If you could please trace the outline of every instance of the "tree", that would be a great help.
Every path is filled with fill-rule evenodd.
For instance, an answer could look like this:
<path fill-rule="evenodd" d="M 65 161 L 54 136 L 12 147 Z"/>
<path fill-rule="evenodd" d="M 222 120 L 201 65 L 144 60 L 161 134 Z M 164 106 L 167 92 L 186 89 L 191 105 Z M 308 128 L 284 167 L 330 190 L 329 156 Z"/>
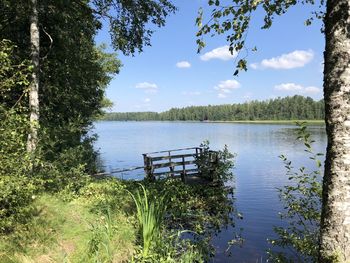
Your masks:
<path fill-rule="evenodd" d="M 102 49 L 96 49 L 94 41 L 95 35 L 102 26 L 102 20 L 108 20 L 113 46 L 116 50 L 120 50 L 126 54 L 133 54 L 138 51 L 142 51 L 143 45 L 150 45 L 150 38 L 153 31 L 149 29 L 150 23 L 159 26 L 164 25 L 166 16 L 170 13 L 175 11 L 175 7 L 166 0 L 133 1 L 129 0 L 80 0 L 76 1 L 60 0 L 44 0 L 19 1 L 1 0 L 0 5 L 2 20 L 0 27 L 0 39 L 8 39 L 18 46 L 15 54 L 23 59 L 31 57 L 33 66 L 29 98 L 31 125 L 28 141 L 28 150 L 32 151 L 36 148 L 38 137 L 46 156 L 50 159 L 54 158 L 61 152 L 78 145 L 88 136 L 89 129 L 95 116 L 99 114 L 104 104 L 104 91 L 113 74 L 118 73 L 121 64 L 116 58 L 115 54 L 108 54 Z M 13 96 L 15 97 L 17 90 L 13 90 Z"/>
<path fill-rule="evenodd" d="M 102 118 L 106 120 L 160 120 L 185 120 L 202 121 L 206 120 L 211 121 L 223 121 L 252 120 L 273 120 L 276 115 L 278 120 L 320 120 L 325 118 L 320 111 L 320 109 L 324 109 L 324 104 L 323 100 L 315 101 L 312 98 L 296 95 L 292 97 L 279 98 L 262 101 L 253 101 L 240 104 L 230 104 L 211 106 L 191 106 L 179 109 L 173 108 L 167 111 L 159 113 L 154 112 L 150 112 L 106 113 Z M 297 114 L 293 114 L 295 110 Z M 303 114 L 307 111 L 307 115 Z"/>
<path fill-rule="evenodd" d="M 327 262 L 326 258 L 336 256 L 342 262 L 350 262 L 350 152 L 350 81 L 349 77 L 350 71 L 350 0 L 328 0 L 325 21 L 325 34 L 326 44 L 324 56 L 325 63 L 324 74 L 324 88 L 325 110 L 326 127 L 328 139 L 325 166 L 325 172 L 323 182 L 323 204 L 321 222 L 320 260 Z"/>
<path fill-rule="evenodd" d="M 350 169 L 350 89 L 350 4 L 350 0 L 322 0 L 318 1 L 312 0 L 277 0 L 273 1 L 251 0 L 235 0 L 232 5 L 222 6 L 220 0 L 209 0 L 208 4 L 214 7 L 211 13 L 211 18 L 208 23 L 203 24 L 203 13 L 201 9 L 196 23 L 199 27 L 197 43 L 200 51 L 205 45 L 202 37 L 207 34 L 227 34 L 227 40 L 230 44 L 230 52 L 239 51 L 245 48 L 245 40 L 251 17 L 258 8 L 262 8 L 266 12 L 262 29 L 270 28 L 275 17 L 284 14 L 292 6 L 299 4 L 318 5 L 311 18 L 306 20 L 306 24 L 310 24 L 314 18 L 324 18 L 325 47 L 324 58 L 325 62 L 324 71 L 324 95 L 326 128 L 328 141 L 323 182 L 323 205 L 322 209 L 319 257 L 319 262 L 350 262 L 350 177 L 349 173 Z M 247 61 L 243 58 L 238 61 L 234 75 L 238 74 L 240 70 L 247 70 Z M 322 11 L 326 3 L 326 14 Z"/>
<path fill-rule="evenodd" d="M 29 89 L 30 126 L 30 130 L 28 135 L 27 148 L 27 152 L 32 152 L 36 150 L 38 139 L 38 134 L 39 112 L 39 73 L 40 69 L 39 65 L 40 57 L 40 37 L 39 32 L 38 9 L 37 0 L 31 0 L 30 25 L 30 38 L 31 54 L 31 58 L 33 67 L 32 76 L 32 80 Z"/>

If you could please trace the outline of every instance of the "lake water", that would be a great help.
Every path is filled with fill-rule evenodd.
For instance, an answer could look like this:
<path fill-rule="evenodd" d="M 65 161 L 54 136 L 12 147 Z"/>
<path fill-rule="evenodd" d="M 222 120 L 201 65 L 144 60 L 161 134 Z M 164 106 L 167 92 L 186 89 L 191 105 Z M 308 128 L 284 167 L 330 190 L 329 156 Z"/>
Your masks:
<path fill-rule="evenodd" d="M 95 132 L 99 137 L 96 143 L 96 148 L 100 150 L 102 162 L 106 170 L 139 166 L 143 165 L 142 153 L 164 150 L 199 146 L 202 141 L 209 140 L 212 150 L 221 149 L 227 144 L 230 151 L 237 154 L 234 171 L 235 177 L 235 204 L 237 209 L 243 216 L 242 220 L 237 221 L 235 229 L 229 228 L 224 230 L 214 238 L 213 242 L 217 249 L 217 254 L 212 262 L 263 262 L 266 258 L 266 250 L 269 246 L 267 239 L 274 236 L 273 227 L 283 224 L 277 213 L 283 210 L 279 201 L 276 188 L 284 185 L 288 182 L 283 163 L 277 156 L 283 154 L 291 160 L 294 167 L 306 166 L 312 169 L 314 164 L 306 158 L 302 142 L 296 140 L 295 125 L 268 124 L 210 123 L 186 122 L 95 122 Z M 314 146 L 315 152 L 325 152 L 327 138 L 324 126 L 310 126 L 309 129 L 315 141 Z M 232 257 L 226 254 L 227 243 L 241 227 L 244 240 L 243 247 L 234 247 L 230 250 Z M 119 175 L 125 179 L 142 178 L 141 172 L 137 172 Z"/>

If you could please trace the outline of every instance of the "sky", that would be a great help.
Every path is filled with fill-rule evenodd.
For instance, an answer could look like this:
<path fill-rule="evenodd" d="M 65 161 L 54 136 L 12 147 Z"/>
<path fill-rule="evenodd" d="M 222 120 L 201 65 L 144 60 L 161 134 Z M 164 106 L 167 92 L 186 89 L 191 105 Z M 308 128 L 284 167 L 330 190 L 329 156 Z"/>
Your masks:
<path fill-rule="evenodd" d="M 125 56 L 118 52 L 118 57 L 123 65 L 119 74 L 114 77 L 106 91 L 106 95 L 115 104 L 110 111 L 117 112 L 152 111 L 161 112 L 174 107 L 184 107 L 192 105 L 212 105 L 240 103 L 252 100 L 263 100 L 293 95 L 297 94 L 311 97 L 318 100 L 322 98 L 323 62 L 324 38 L 320 31 L 321 25 L 318 21 L 309 27 L 303 24 L 313 11 L 312 7 L 299 5 L 290 9 L 287 14 L 276 18 L 271 28 L 267 30 L 259 29 L 263 24 L 261 11 L 255 14 L 250 27 L 247 39 L 247 47 L 252 48 L 256 46 L 258 50 L 247 54 L 248 66 L 248 72 L 242 72 L 237 76 L 233 76 L 235 69 L 235 57 L 228 52 L 228 44 L 223 36 L 205 37 L 206 47 L 198 55 L 195 35 L 198 29 L 195 23 L 199 7 L 204 7 L 205 19 L 209 17 L 210 12 L 206 0 L 173 0 L 178 9 L 176 13 L 169 16 L 164 27 L 157 28 L 151 39 L 152 46 L 144 48 L 143 52 L 132 57 Z M 110 43 L 108 28 L 104 27 L 96 37 L 96 43 Z"/>

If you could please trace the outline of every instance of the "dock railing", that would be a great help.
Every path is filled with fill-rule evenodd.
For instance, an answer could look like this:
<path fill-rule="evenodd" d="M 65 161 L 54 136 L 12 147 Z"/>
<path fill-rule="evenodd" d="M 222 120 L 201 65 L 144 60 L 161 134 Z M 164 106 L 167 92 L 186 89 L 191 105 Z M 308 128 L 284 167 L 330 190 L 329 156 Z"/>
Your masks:
<path fill-rule="evenodd" d="M 144 164 L 144 169 L 146 178 L 153 180 L 158 179 L 165 177 L 181 177 L 184 182 L 187 176 L 196 175 L 200 174 L 200 166 L 199 168 L 196 161 L 203 152 L 203 148 L 199 147 L 192 147 L 190 148 L 185 148 L 172 150 L 153 152 L 143 154 Z M 211 162 L 216 162 L 216 151 L 209 151 L 213 158 L 210 158 Z"/>

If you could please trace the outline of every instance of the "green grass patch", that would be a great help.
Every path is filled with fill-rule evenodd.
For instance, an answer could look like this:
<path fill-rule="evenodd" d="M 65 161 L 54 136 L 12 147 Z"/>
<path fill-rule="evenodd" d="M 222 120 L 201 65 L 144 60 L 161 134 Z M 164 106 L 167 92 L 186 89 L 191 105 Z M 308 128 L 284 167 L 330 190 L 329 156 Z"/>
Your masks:
<path fill-rule="evenodd" d="M 107 179 L 89 182 L 75 195 L 68 194 L 63 191 L 56 194 L 47 193 L 37 197 L 33 204 L 34 209 L 30 222 L 24 225 L 18 224 L 13 233 L 0 237 L 0 257 L 2 263 L 50 263 L 55 262 L 80 263 L 137 262 L 204 262 L 213 252 L 210 242 L 210 237 L 223 227 L 234 224 L 234 201 L 232 189 L 216 185 L 189 185 L 175 179 L 152 182 L 143 181 L 145 189 L 141 189 L 138 182 Z"/>
<path fill-rule="evenodd" d="M 58 195 L 45 195 L 39 197 L 35 203 L 36 213 L 29 225 L 22 229 L 17 229 L 14 234 L 1 238 L 0 243 L 0 256 L 3 263 L 50 262 L 98 262 L 96 256 L 91 254 L 89 247 L 91 242 L 96 236 L 96 229 L 102 230 L 106 223 L 106 216 L 102 213 L 96 213 L 92 208 L 91 204 L 87 202 L 85 198 L 79 198 L 69 202 L 65 201 Z M 123 213 L 116 211 L 112 211 L 113 223 L 110 228 L 114 229 L 109 241 L 113 244 L 113 250 L 108 251 L 110 258 L 115 262 L 123 262 L 132 255 L 134 249 L 135 233 L 133 224 L 130 224 L 130 219 Z M 105 258 L 106 251 L 101 250 L 98 257 Z M 101 241 L 101 248 L 103 245 Z"/>

